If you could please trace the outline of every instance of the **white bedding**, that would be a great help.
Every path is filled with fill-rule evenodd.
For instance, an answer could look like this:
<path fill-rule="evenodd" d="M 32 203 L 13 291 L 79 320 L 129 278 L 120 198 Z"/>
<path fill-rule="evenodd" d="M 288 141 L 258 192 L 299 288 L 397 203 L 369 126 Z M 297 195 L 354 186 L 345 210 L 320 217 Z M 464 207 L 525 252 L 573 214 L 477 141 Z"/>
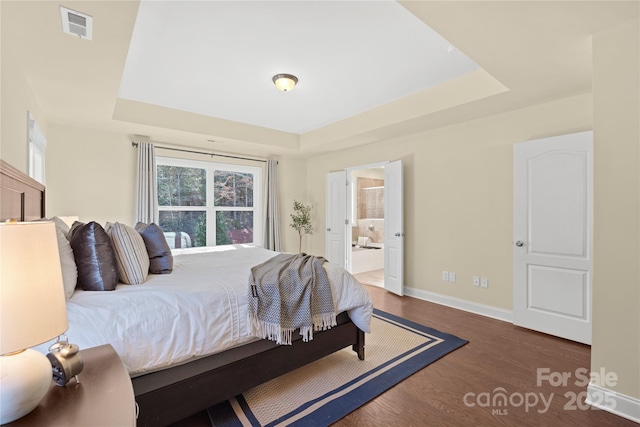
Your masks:
<path fill-rule="evenodd" d="M 182 249 L 174 250 L 174 271 L 166 275 L 150 275 L 145 283 L 137 285 L 118 285 L 116 291 L 102 292 L 76 290 L 72 298 L 67 301 L 69 328 L 66 334 L 70 342 L 78 344 L 81 349 L 109 343 L 114 347 L 132 376 L 154 371 L 243 344 L 256 339 L 248 335 L 247 310 L 248 280 L 251 267 L 265 261 L 277 253 L 262 248 L 243 245 Z M 337 313 L 347 311 L 351 319 L 362 330 L 368 333 L 372 307 L 368 293 L 348 272 L 333 264 L 325 263 Z M 36 348 L 45 354 L 51 342 Z"/>

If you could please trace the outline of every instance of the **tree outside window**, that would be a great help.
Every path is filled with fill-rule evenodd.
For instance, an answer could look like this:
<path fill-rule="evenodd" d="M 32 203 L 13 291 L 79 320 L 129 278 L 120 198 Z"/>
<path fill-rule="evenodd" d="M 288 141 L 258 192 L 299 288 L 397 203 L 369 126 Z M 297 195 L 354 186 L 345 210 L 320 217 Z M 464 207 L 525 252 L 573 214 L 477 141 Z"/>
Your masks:
<path fill-rule="evenodd" d="M 260 216 L 256 215 L 259 205 L 259 197 L 262 172 L 261 168 L 191 161 L 179 159 L 158 158 L 157 175 L 160 226 L 164 231 L 170 246 L 183 244 L 185 240 L 189 241 L 191 246 L 206 246 L 244 243 L 249 244 L 254 243 L 260 231 L 260 225 L 255 223 Z"/>

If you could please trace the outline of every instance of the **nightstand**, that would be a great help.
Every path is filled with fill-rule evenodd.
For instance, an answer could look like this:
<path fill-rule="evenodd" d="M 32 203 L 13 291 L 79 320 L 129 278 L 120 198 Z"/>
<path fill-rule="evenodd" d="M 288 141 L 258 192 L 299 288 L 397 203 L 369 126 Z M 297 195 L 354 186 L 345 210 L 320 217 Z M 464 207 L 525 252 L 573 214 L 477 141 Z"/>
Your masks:
<path fill-rule="evenodd" d="M 80 384 L 73 379 L 64 387 L 57 386 L 53 382 L 47 394 L 36 409 L 27 415 L 4 426 L 62 426 L 66 427 L 77 426 L 135 426 L 135 400 L 131 380 L 121 360 L 111 345 L 105 345 L 79 351 L 85 367 L 79 376 Z"/>

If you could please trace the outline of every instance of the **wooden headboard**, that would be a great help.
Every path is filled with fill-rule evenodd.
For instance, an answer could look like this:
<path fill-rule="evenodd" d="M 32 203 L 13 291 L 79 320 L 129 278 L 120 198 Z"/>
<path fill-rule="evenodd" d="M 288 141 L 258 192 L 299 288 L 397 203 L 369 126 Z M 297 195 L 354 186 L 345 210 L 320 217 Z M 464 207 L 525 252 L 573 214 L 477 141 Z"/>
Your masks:
<path fill-rule="evenodd" d="M 19 221 L 30 221 L 45 217 L 45 186 L 12 166 L 3 160 L 0 160 L 0 221 L 4 221 L 7 219 L 15 219 Z"/>

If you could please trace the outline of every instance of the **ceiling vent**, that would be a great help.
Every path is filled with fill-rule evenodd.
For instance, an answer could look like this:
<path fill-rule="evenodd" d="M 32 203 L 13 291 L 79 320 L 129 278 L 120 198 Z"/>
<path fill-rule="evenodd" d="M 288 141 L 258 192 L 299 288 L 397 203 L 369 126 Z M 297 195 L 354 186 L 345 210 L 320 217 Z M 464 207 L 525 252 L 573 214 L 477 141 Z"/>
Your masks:
<path fill-rule="evenodd" d="M 61 18 L 62 22 L 63 32 L 88 40 L 92 40 L 93 18 L 88 15 L 60 6 Z"/>

